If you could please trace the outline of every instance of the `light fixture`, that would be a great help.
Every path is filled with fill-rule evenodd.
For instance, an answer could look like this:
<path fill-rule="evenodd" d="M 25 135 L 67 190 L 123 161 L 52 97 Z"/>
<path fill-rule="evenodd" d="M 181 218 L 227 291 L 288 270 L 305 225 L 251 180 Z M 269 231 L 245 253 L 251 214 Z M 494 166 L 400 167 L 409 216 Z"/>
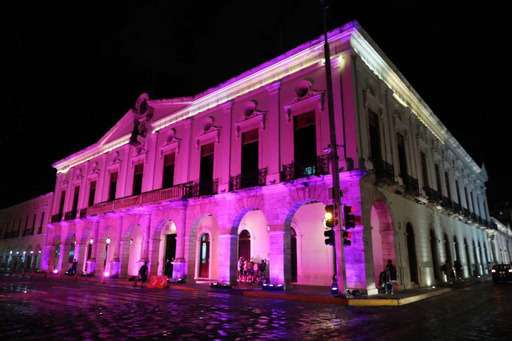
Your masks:
<path fill-rule="evenodd" d="M 91 246 L 93 243 L 93 238 L 92 239 L 91 237 L 89 242 Z"/>
<path fill-rule="evenodd" d="M 106 244 L 110 244 L 111 242 L 111 241 L 110 237 L 107 237 L 106 242 Z"/>

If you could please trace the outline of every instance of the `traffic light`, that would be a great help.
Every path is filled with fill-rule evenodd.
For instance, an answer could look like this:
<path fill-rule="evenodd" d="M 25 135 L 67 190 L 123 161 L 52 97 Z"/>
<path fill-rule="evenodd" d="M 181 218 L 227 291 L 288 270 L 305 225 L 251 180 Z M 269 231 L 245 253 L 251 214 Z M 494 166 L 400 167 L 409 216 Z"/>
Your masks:
<path fill-rule="evenodd" d="M 351 245 L 351 241 L 349 239 L 351 238 L 351 234 L 350 232 L 342 231 L 343 237 L 343 244 L 347 246 L 350 246 Z"/>
<path fill-rule="evenodd" d="M 325 214 L 324 219 L 325 217 L 325 223 L 326 227 L 330 227 L 331 228 L 337 225 L 338 211 L 337 213 L 336 206 L 334 205 L 327 205 L 325 208 Z"/>
<path fill-rule="evenodd" d="M 326 245 L 330 245 L 333 246 L 334 244 L 334 230 L 332 229 L 326 229 L 324 232 L 324 236 L 326 237 L 325 242 Z"/>
<path fill-rule="evenodd" d="M 354 208 L 351 206 L 344 205 L 344 223 L 345 229 L 355 228 L 355 223 Z"/>

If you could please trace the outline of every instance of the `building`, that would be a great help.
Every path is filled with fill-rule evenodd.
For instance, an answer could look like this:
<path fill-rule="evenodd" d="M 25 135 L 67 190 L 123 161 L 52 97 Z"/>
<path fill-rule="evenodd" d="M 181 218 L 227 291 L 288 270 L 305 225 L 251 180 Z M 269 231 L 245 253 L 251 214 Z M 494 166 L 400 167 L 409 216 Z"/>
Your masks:
<path fill-rule="evenodd" d="M 237 258 L 268 259 L 270 281 L 288 286 L 292 284 L 331 285 L 336 259 L 340 261 L 341 237 L 337 242 L 336 254 L 324 241 L 324 214 L 332 182 L 327 151 L 330 147 L 323 48 L 323 38 L 317 38 L 194 97 L 167 99 L 151 99 L 143 93 L 134 106 L 95 144 L 53 164 L 57 172 L 46 239 L 42 251 L 41 269 L 64 272 L 75 257 L 82 272 L 124 277 L 136 275 L 141 263 L 148 262 L 151 274 L 162 274 L 164 259 L 173 259 L 173 278 L 190 281 L 211 280 L 237 284 Z M 347 287 L 373 294 L 377 292 L 379 274 L 389 258 L 397 265 L 400 288 L 429 286 L 446 280 L 440 269 L 445 261 L 461 260 L 465 277 L 486 274 L 492 258 L 486 232 L 490 220 L 485 190 L 486 170 L 475 163 L 381 50 L 355 21 L 329 32 L 337 141 L 341 146 L 340 175 L 343 205 L 353 206 L 357 225 L 351 232 L 351 245 L 345 248 Z"/>
<path fill-rule="evenodd" d="M 493 217 L 491 217 L 491 223 L 487 230 L 488 237 L 489 243 L 491 247 L 494 264 L 510 264 L 512 259 L 512 229 Z"/>

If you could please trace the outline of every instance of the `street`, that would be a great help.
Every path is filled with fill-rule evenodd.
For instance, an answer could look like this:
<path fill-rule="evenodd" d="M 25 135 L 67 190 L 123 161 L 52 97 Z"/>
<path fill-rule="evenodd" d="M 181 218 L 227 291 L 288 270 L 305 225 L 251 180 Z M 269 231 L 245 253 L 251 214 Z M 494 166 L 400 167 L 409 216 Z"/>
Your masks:
<path fill-rule="evenodd" d="M 499 340 L 509 339 L 512 317 L 512 285 L 493 285 L 490 281 L 402 307 L 358 307 L 247 297 L 221 293 L 133 287 L 94 282 L 21 277 L 17 276 L 0 275 L 0 336 L 2 340 L 22 340 L 47 339 L 61 340 L 88 339 L 167 339 L 180 340 L 211 339 L 251 340 L 260 339 L 304 340 L 330 339 L 365 340 L 462 340 L 466 339 Z"/>

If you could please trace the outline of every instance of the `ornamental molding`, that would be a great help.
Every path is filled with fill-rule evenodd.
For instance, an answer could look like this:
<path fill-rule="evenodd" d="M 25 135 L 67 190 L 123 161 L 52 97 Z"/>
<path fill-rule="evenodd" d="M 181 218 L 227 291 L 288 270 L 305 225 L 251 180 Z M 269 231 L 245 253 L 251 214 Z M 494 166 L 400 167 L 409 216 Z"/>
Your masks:
<path fill-rule="evenodd" d="M 202 133 L 201 133 L 195 137 L 195 145 L 197 150 L 198 150 L 200 145 L 207 143 L 205 142 L 213 141 L 217 144 L 219 143 L 220 135 L 220 127 L 217 127 L 213 125 L 213 118 L 211 121 L 211 126 L 210 124 L 209 126 L 207 121 L 205 121 L 205 125 Z"/>
<path fill-rule="evenodd" d="M 320 112 L 324 112 L 324 91 L 319 91 L 311 90 L 308 94 L 301 98 L 296 97 L 294 101 L 284 106 L 284 113 L 286 121 L 290 122 L 292 116 L 292 112 L 300 111 L 304 109 L 304 108 L 308 108 L 315 107 L 315 111 Z"/>

